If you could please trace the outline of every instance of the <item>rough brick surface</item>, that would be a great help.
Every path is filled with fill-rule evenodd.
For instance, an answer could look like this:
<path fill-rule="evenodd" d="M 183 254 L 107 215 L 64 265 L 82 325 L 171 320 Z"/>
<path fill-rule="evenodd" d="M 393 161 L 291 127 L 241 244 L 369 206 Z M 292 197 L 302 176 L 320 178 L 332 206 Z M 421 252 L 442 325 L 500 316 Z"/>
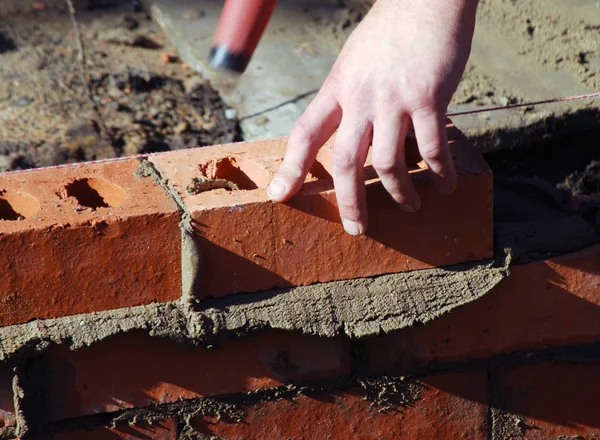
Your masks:
<path fill-rule="evenodd" d="M 130 426 L 120 426 L 115 428 L 101 427 L 58 433 L 51 435 L 40 437 L 29 437 L 35 440 L 178 440 L 178 432 L 176 420 L 165 420 L 151 425 L 145 424 Z"/>
<path fill-rule="evenodd" d="M 502 370 L 493 372 L 493 397 L 497 408 L 500 412 L 494 427 L 494 439 L 505 438 L 502 433 L 522 434 L 511 438 L 544 439 L 591 439 L 600 438 L 600 418 L 598 414 L 597 396 L 600 391 L 600 363 L 577 363 L 555 362 Z"/>
<path fill-rule="evenodd" d="M 30 386 L 38 392 L 39 411 L 49 420 L 58 420 L 90 414 L 175 401 L 181 399 L 250 391 L 282 385 L 286 381 L 314 381 L 332 379 L 349 374 L 349 345 L 339 339 L 325 339 L 273 331 L 255 335 L 228 343 L 214 350 L 207 350 L 162 339 L 154 339 L 139 333 L 121 335 L 75 352 L 62 348 L 32 362 L 28 369 L 32 382 Z"/>
<path fill-rule="evenodd" d="M 179 193 L 193 218 L 193 224 L 204 263 L 199 295 L 219 296 L 234 293 L 264 290 L 280 286 L 297 285 L 420 269 L 488 258 L 492 256 L 492 175 L 484 160 L 455 128 L 450 127 L 456 140 L 450 142 L 459 176 L 458 190 L 450 196 L 439 195 L 428 178 L 423 163 L 414 158 L 411 174 L 423 200 L 422 211 L 412 214 L 404 213 L 388 195 L 371 169 L 366 169 L 369 216 L 369 227 L 366 236 L 354 237 L 345 234 L 341 225 L 329 171 L 331 148 L 330 143 L 322 149 L 305 185 L 298 195 L 286 204 L 276 204 L 268 201 L 265 188 L 281 162 L 285 146 L 285 139 L 237 144 L 181 151 L 151 156 L 150 160 Z M 235 183 L 242 190 L 231 190 L 231 183 Z M 416 150 L 416 144 L 409 142 L 409 150 Z"/>
<path fill-rule="evenodd" d="M 343 392 L 324 393 L 309 397 L 303 396 L 293 400 L 280 400 L 262 403 L 246 409 L 246 415 L 241 423 L 205 417 L 195 420 L 195 427 L 202 433 L 227 440 L 242 439 L 278 439 L 291 438 L 311 440 L 330 439 L 363 439 L 367 440 L 418 439 L 452 439 L 465 438 L 474 440 L 487 438 L 486 412 L 487 384 L 485 372 L 453 374 L 431 378 L 411 389 L 388 394 L 387 409 L 367 399 L 363 389 L 354 389 Z M 379 397 L 386 396 L 385 391 Z"/>
<path fill-rule="evenodd" d="M 149 178 L 138 179 L 133 175 L 139 164 L 135 159 L 113 163 L 89 165 L 0 175 L 0 264 L 3 269 L 0 278 L 0 325 L 4 326 L 40 319 L 119 308 L 175 299 L 181 295 L 179 212 L 162 190 Z"/>
<path fill-rule="evenodd" d="M 512 267 L 510 276 L 484 297 L 422 327 L 413 328 L 369 340 L 367 344 L 372 371 L 381 373 L 415 368 L 431 362 L 445 362 L 492 356 L 517 350 L 564 346 L 598 341 L 600 337 L 600 246 L 596 245 L 581 251 L 551 259 Z"/>

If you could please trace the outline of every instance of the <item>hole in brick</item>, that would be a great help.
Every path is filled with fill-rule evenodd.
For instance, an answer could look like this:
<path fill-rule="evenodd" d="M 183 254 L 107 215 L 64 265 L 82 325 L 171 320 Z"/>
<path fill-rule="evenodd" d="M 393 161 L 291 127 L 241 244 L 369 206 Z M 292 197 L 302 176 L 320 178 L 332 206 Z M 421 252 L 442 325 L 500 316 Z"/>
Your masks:
<path fill-rule="evenodd" d="M 227 157 L 209 163 L 201 167 L 201 172 L 204 177 L 209 180 L 223 183 L 222 187 L 226 189 L 231 189 L 235 186 L 241 190 L 252 190 L 262 187 L 266 187 L 269 181 L 269 173 L 264 167 L 250 160 Z M 226 185 L 227 182 L 235 185 Z"/>
<path fill-rule="evenodd" d="M 67 196 L 75 198 L 81 206 L 92 208 L 111 207 L 116 207 L 121 205 L 126 199 L 126 194 L 124 190 L 118 186 L 104 179 L 98 178 L 86 178 L 79 179 L 67 185 L 66 188 Z"/>
<path fill-rule="evenodd" d="M 31 195 L 19 192 L 9 192 L 0 192 L 0 220 L 6 220 L 13 221 L 32 217 L 36 215 L 40 207 L 38 200 Z"/>

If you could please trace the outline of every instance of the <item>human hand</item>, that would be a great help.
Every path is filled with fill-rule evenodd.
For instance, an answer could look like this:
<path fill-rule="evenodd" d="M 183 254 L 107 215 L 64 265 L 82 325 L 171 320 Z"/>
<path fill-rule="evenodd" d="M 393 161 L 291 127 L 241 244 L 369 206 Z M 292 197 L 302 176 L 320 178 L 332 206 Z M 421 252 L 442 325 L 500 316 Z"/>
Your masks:
<path fill-rule="evenodd" d="M 441 193 L 450 195 L 456 188 L 456 175 L 446 136 L 446 110 L 463 73 L 469 56 L 474 28 L 477 0 L 378 0 L 347 41 L 322 88 L 295 125 L 290 134 L 283 163 L 269 187 L 269 197 L 275 201 L 285 201 L 294 195 L 303 184 L 321 146 L 337 131 L 332 153 L 332 173 L 340 215 L 346 232 L 355 235 L 364 233 L 367 226 L 366 198 L 363 170 L 369 148 L 372 143 L 372 164 L 388 193 L 407 212 L 418 211 L 422 202 L 408 174 L 404 148 L 406 134 L 412 123 L 419 146 L 420 154 L 427 164 L 435 184 Z"/>

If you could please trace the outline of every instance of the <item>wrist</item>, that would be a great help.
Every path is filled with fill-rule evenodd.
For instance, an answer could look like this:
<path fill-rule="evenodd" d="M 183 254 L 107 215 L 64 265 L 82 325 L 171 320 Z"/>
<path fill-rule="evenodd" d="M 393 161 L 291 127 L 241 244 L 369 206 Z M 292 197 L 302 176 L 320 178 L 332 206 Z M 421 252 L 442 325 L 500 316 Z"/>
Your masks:
<path fill-rule="evenodd" d="M 467 13 L 475 13 L 480 0 L 377 0 L 375 4 L 379 7 L 392 10 L 404 10 L 405 12 L 412 11 L 419 11 L 419 12 L 440 8 L 444 11 L 463 11 Z"/>

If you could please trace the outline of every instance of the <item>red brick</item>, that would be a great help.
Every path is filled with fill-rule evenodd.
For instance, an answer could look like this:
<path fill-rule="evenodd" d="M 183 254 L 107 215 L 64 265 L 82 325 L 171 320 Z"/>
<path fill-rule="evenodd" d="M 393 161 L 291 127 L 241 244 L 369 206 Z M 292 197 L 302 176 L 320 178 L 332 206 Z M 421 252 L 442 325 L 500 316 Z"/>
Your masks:
<path fill-rule="evenodd" d="M 366 399 L 363 389 L 353 389 L 345 392 L 325 393 L 309 397 L 303 396 L 293 400 L 280 400 L 262 403 L 245 409 L 247 413 L 241 423 L 207 417 L 197 419 L 193 425 L 203 434 L 216 436 L 225 440 L 275 439 L 292 438 L 309 440 L 328 439 L 371 439 L 375 440 L 396 439 L 446 439 L 465 438 L 474 440 L 487 439 L 486 410 L 487 384 L 485 371 L 465 374 L 451 374 L 431 378 L 423 382 L 424 387 L 419 398 L 409 404 L 384 410 Z"/>
<path fill-rule="evenodd" d="M 523 437 L 528 439 L 571 438 L 591 439 L 600 437 L 600 418 L 598 414 L 597 396 L 600 392 L 600 363 L 563 363 L 555 362 L 501 370 L 493 372 L 494 398 L 499 410 L 522 419 L 517 425 L 522 431 Z M 517 418 L 507 418 L 508 423 L 514 422 Z M 496 429 L 503 429 L 499 425 Z"/>
<path fill-rule="evenodd" d="M 544 261 L 511 267 L 510 276 L 482 298 L 451 313 L 423 326 L 372 339 L 367 342 L 370 364 L 374 372 L 389 372 L 399 368 L 411 368 L 431 362 L 444 362 L 492 356 L 519 350 L 589 343 L 600 339 L 600 244 L 581 251 Z"/>
<path fill-rule="evenodd" d="M 150 159 L 181 195 L 193 218 L 200 249 L 204 259 L 204 276 L 200 285 L 199 296 L 220 296 L 233 293 L 259 291 L 281 286 L 307 284 L 427 268 L 492 257 L 492 175 L 486 163 L 464 137 L 460 137 L 455 128 L 450 127 L 456 140 L 450 142 L 459 175 L 458 191 L 450 196 L 441 196 L 433 187 L 423 163 L 415 164 L 411 174 L 423 200 L 422 211 L 412 214 L 404 213 L 386 192 L 370 167 L 367 171 L 367 187 L 369 214 L 369 227 L 366 236 L 353 237 L 344 233 L 340 221 L 331 178 L 328 171 L 331 142 L 322 149 L 308 180 L 299 194 L 286 204 L 278 204 L 267 201 L 266 186 L 281 163 L 286 141 L 279 139 L 196 149 L 153 155 Z M 190 195 L 186 191 L 193 179 L 198 177 L 226 179 L 238 183 L 242 191 L 230 191 L 221 188 Z M 409 150 L 416 151 L 416 144 L 409 142 Z"/>
<path fill-rule="evenodd" d="M 146 424 L 134 426 L 120 426 L 115 428 L 105 427 L 101 427 L 58 433 L 51 435 L 40 437 L 32 437 L 36 440 L 79 440 L 83 439 L 88 440 L 177 440 L 177 424 L 175 420 L 166 420 L 150 425 Z"/>
<path fill-rule="evenodd" d="M 244 392 L 279 386 L 288 381 L 316 381 L 349 375 L 349 346 L 341 339 L 325 339 L 278 331 L 272 331 L 251 336 L 230 342 L 215 350 L 208 350 L 161 339 L 154 339 L 140 333 L 125 334 L 73 352 L 64 347 L 34 362 L 28 371 L 33 381 L 32 388 L 39 391 L 45 406 L 43 411 L 48 420 L 56 420 L 122 409 L 176 401 L 180 399 Z"/>
<path fill-rule="evenodd" d="M 172 300 L 181 296 L 179 213 L 162 189 L 148 178 L 135 178 L 134 173 L 140 163 L 135 159 L 120 162 L 79 166 L 0 175 L 0 219 L 0 259 L 2 270 L 0 289 L 0 325 L 5 326 L 29 321 Z M 97 206 L 103 203 L 110 206 L 95 209 L 79 205 Z M 22 215 L 23 220 L 5 220 Z"/>

